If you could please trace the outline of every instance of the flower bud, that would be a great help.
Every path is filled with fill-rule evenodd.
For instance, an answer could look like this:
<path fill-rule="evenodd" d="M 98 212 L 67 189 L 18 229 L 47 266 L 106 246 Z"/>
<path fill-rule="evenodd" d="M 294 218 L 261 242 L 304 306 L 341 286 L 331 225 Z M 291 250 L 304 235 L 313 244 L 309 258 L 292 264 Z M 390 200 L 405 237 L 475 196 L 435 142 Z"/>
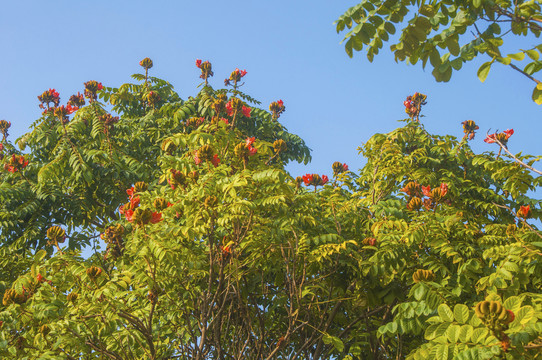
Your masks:
<path fill-rule="evenodd" d="M 146 71 L 147 70 L 153 67 L 153 61 L 149 58 L 147 57 L 145 58 L 139 62 L 139 65 L 143 67 Z"/>

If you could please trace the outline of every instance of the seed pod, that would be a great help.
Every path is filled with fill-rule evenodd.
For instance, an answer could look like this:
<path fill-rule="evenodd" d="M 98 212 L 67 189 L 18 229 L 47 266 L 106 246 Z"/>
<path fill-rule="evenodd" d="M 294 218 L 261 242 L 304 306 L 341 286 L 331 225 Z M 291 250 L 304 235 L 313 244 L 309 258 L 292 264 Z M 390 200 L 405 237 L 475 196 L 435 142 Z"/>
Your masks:
<path fill-rule="evenodd" d="M 476 316 L 480 319 L 482 319 L 484 318 L 484 314 L 482 313 L 481 306 L 483 302 L 481 302 L 477 304 L 475 308 L 475 312 Z"/>
<path fill-rule="evenodd" d="M 167 139 L 163 141 L 161 148 L 163 151 L 170 155 L 177 149 L 177 147 L 171 139 Z"/>
<path fill-rule="evenodd" d="M 86 274 L 94 281 L 95 280 L 99 277 L 102 272 L 102 269 L 94 266 L 92 266 L 86 270 Z"/>
<path fill-rule="evenodd" d="M 75 292 L 71 292 L 71 293 L 67 295 L 67 300 L 72 303 L 75 303 L 78 298 L 79 294 Z"/>
<path fill-rule="evenodd" d="M 500 313 L 498 315 L 498 320 L 502 321 L 507 320 L 509 315 L 507 310 L 503 307 Z"/>
<path fill-rule="evenodd" d="M 197 152 L 197 156 L 203 161 L 211 161 L 213 157 L 214 153 L 214 152 L 213 148 L 209 145 L 203 145 Z"/>
<path fill-rule="evenodd" d="M 50 239 L 51 243 L 63 243 L 65 240 L 65 230 L 64 230 L 58 226 L 51 226 L 47 231 L 47 237 Z"/>
<path fill-rule="evenodd" d="M 234 149 L 234 154 L 238 157 L 243 160 L 248 159 L 249 155 L 249 147 L 244 143 L 239 143 Z"/>
<path fill-rule="evenodd" d="M 150 222 L 150 221 L 152 217 L 152 213 L 153 212 L 148 209 L 138 208 L 133 212 L 132 218 L 134 223 L 140 225 L 144 225 Z"/>
<path fill-rule="evenodd" d="M 153 61 L 149 58 L 147 57 L 145 58 L 139 62 L 140 66 L 141 66 L 146 70 L 147 70 L 153 67 Z"/>
<path fill-rule="evenodd" d="M 207 208 L 214 208 L 217 204 L 218 200 L 215 196 L 209 195 L 211 196 L 206 197 L 204 201 L 204 207 Z"/>
<path fill-rule="evenodd" d="M 134 193 L 136 193 L 143 192 L 147 190 L 148 186 L 145 182 L 136 182 L 134 185 Z"/>
<path fill-rule="evenodd" d="M 7 306 L 13 303 L 18 304 L 22 304 L 26 301 L 28 297 L 25 291 L 23 290 L 22 294 L 17 293 L 15 289 L 8 289 L 4 294 L 3 301 L 3 305 Z"/>
<path fill-rule="evenodd" d="M 434 274 L 431 270 L 427 270 L 419 269 L 414 272 L 413 277 L 414 282 L 429 282 L 433 280 L 434 278 Z"/>
<path fill-rule="evenodd" d="M 153 201 L 153 206 L 159 211 L 160 211 L 167 208 L 168 206 L 168 202 L 166 199 L 162 198 L 158 198 Z"/>
<path fill-rule="evenodd" d="M 480 306 L 481 312 L 484 316 L 485 315 L 490 313 L 490 302 L 488 301 L 484 301 L 480 303 Z"/>
<path fill-rule="evenodd" d="M 277 139 L 279 140 L 275 140 L 273 144 L 274 151 L 277 153 L 285 152 L 287 149 L 287 145 L 285 141 L 281 139 Z"/>
<path fill-rule="evenodd" d="M 408 202 L 407 206 L 407 210 L 411 211 L 415 211 L 420 209 L 422 205 L 422 200 L 418 197 L 414 197 Z"/>
<path fill-rule="evenodd" d="M 495 314 L 493 315 L 497 315 L 501 312 L 502 308 L 502 305 L 499 303 L 495 301 L 491 301 L 490 304 L 490 313 Z"/>

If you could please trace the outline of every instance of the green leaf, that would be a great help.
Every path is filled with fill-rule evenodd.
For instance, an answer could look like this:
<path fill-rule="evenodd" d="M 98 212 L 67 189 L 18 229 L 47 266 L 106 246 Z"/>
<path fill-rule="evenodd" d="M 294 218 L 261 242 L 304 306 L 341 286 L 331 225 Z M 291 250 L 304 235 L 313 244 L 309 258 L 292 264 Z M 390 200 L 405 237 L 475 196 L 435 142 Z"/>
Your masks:
<path fill-rule="evenodd" d="M 492 61 L 482 64 L 481 66 L 478 70 L 477 75 L 479 79 L 481 82 L 485 82 L 486 79 L 489 73 L 491 65 L 492 65 L 493 61 Z"/>
<path fill-rule="evenodd" d="M 448 322 L 453 322 L 454 318 L 454 314 L 447 304 L 440 304 L 438 308 L 438 313 L 442 320 Z"/>
<path fill-rule="evenodd" d="M 433 349 L 434 358 L 437 360 L 448 360 L 448 345 L 446 344 L 440 344 Z"/>
<path fill-rule="evenodd" d="M 526 53 L 532 60 L 537 61 L 539 58 L 539 52 L 537 50 L 531 49 L 532 50 L 527 50 Z"/>
<path fill-rule="evenodd" d="M 451 343 L 457 343 L 457 342 L 459 339 L 460 335 L 460 331 L 461 327 L 459 325 L 453 324 L 447 329 L 446 334 L 447 337 Z"/>
<path fill-rule="evenodd" d="M 507 57 L 512 59 L 514 60 L 521 61 L 525 58 L 525 54 L 524 52 L 521 52 L 513 54 L 508 54 Z"/>
<path fill-rule="evenodd" d="M 538 105 L 541 105 L 542 103 L 542 90 L 538 89 L 538 87 L 535 87 L 533 90 L 532 97 L 533 101 Z"/>
<path fill-rule="evenodd" d="M 454 307 L 454 316 L 457 322 L 461 324 L 465 324 L 468 321 L 470 312 L 468 307 L 466 305 L 462 304 L 456 304 Z"/>

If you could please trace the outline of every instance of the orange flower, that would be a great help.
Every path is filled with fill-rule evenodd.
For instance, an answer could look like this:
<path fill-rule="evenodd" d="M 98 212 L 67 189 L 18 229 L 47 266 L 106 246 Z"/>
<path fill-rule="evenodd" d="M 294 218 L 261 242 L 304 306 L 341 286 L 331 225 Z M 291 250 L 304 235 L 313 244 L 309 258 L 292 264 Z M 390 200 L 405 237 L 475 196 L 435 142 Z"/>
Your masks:
<path fill-rule="evenodd" d="M 420 187 L 422 188 L 422 192 L 424 196 L 431 197 L 431 188 L 429 185 L 425 187 L 424 186 Z"/>
<path fill-rule="evenodd" d="M 518 217 L 526 219 L 530 217 L 531 212 L 530 207 L 530 205 L 526 205 L 528 206 L 520 206 L 520 208 L 517 213 L 517 215 Z"/>

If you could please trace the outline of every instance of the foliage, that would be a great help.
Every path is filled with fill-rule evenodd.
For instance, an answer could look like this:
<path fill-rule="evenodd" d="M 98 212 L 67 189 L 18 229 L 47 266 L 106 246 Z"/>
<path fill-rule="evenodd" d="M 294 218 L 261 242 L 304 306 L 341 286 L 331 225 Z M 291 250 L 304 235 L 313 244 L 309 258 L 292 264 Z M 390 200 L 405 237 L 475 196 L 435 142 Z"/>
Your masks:
<path fill-rule="evenodd" d="M 376 134 L 359 149 L 368 162 L 357 174 L 339 162 L 332 165 L 333 177 L 313 173 L 294 178 L 283 168 L 289 160 L 307 161 L 311 158 L 302 140 L 286 131 L 277 120 L 285 108 L 281 100 L 269 112 L 248 105 L 256 101 L 241 93 L 235 80 L 233 90 L 213 90 L 208 83 L 211 66 L 201 64 L 205 85 L 197 96 L 182 101 L 167 82 L 144 75 L 134 77 L 143 83 L 91 91 L 89 104 L 78 109 L 71 120 L 47 112 L 18 143 L 29 148 L 27 167 L 2 173 L 1 290 L 4 299 L 0 309 L 0 357 L 16 359 L 329 359 L 422 359 L 476 359 L 481 358 L 536 359 L 542 346 L 541 235 L 532 222 L 542 215 L 540 202 L 527 196 L 541 181 L 509 155 L 474 154 L 468 144 L 476 127 L 471 123 L 463 140 L 429 134 L 418 120 L 424 94 L 411 97 L 419 101 L 403 126 L 387 134 Z M 108 246 L 87 259 L 81 257 L 80 249 L 100 236 Z M 118 118 L 108 113 L 107 106 L 93 99 L 93 94 L 108 102 Z M 3 152 L 21 155 L 6 139 Z M 537 158 L 521 155 L 516 158 L 532 166 Z"/>
<path fill-rule="evenodd" d="M 515 46 L 515 37 L 510 35 L 539 38 L 542 28 L 542 16 L 539 1 L 470 0 L 466 1 L 453 0 L 439 1 L 364 0 L 346 11 L 336 22 L 337 33 L 350 29 L 344 37 L 346 53 L 352 58 L 354 51 L 360 51 L 365 48 L 368 59 L 372 61 L 386 42 L 396 33 L 396 24 L 401 27 L 399 39 L 390 48 L 395 55 L 396 61 L 406 61 L 412 64 L 420 62 L 424 68 L 429 63 L 433 69 L 432 73 L 437 81 L 449 81 L 454 70 L 460 70 L 464 64 L 481 54 L 485 54 L 490 58 L 478 69 L 478 78 L 484 82 L 492 65 L 496 62 L 510 66 L 536 82 L 532 97 L 537 104 L 542 104 L 542 85 L 532 75 L 542 70 L 542 62 L 539 61 L 542 44 L 511 50 L 515 53 L 506 54 L 502 52 Z M 528 63 L 521 69 L 515 64 L 528 59 Z"/>

